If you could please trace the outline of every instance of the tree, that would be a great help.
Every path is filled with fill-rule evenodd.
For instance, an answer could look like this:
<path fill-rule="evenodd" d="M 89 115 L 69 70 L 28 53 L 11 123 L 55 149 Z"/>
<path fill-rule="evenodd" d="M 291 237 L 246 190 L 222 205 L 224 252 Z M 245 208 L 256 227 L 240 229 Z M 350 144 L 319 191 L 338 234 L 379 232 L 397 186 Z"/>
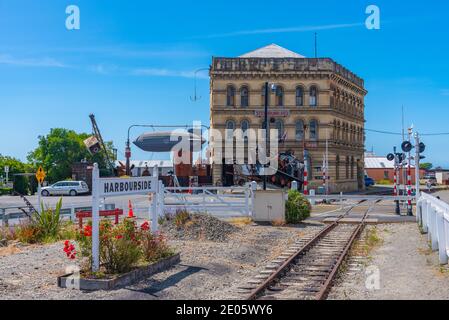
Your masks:
<path fill-rule="evenodd" d="M 51 183 L 70 178 L 72 173 L 72 164 L 85 159 L 90 162 L 97 162 L 101 168 L 105 168 L 106 164 L 102 152 L 92 156 L 82 142 L 91 135 L 84 133 L 77 134 L 75 131 L 61 128 L 50 129 L 50 133 L 46 136 L 39 136 L 39 144 L 37 148 L 28 154 L 28 160 L 36 168 L 41 164 L 47 174 L 47 180 Z M 113 143 L 109 142 L 105 144 L 108 149 L 108 153 L 112 154 Z"/>
<path fill-rule="evenodd" d="M 433 164 L 431 163 L 421 163 L 420 165 L 420 169 L 423 169 L 427 171 L 432 169 L 433 168 Z"/>
<path fill-rule="evenodd" d="M 22 194 L 27 194 L 30 190 L 30 183 L 29 179 L 25 176 L 21 176 L 17 174 L 30 173 L 32 168 L 28 165 L 15 158 L 7 156 L 0 155 L 0 170 L 3 172 L 5 166 L 9 166 L 9 181 L 14 182 L 14 190 Z"/>

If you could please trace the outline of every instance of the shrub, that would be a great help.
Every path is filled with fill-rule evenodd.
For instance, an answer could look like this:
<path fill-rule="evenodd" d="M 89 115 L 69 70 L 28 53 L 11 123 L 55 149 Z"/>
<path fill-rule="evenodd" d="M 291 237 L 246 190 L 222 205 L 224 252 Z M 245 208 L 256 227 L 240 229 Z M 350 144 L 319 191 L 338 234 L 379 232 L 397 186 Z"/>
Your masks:
<path fill-rule="evenodd" d="M 14 228 L 6 226 L 0 226 L 0 240 L 6 239 L 7 240 L 12 240 L 16 239 L 16 233 L 14 230 Z"/>
<path fill-rule="evenodd" d="M 32 220 L 36 227 L 40 230 L 40 234 L 43 239 L 54 240 L 52 241 L 58 240 L 58 237 L 61 226 L 61 217 L 60 213 L 62 205 L 62 198 L 57 202 L 55 210 L 48 208 L 45 209 L 43 203 L 41 203 L 41 213 L 35 213 Z"/>
<path fill-rule="evenodd" d="M 299 191 L 295 190 L 290 190 L 288 194 L 288 199 L 286 203 L 286 222 L 289 224 L 295 224 L 299 223 L 309 217 L 310 217 L 311 210 L 312 208 L 310 203 Z"/>
<path fill-rule="evenodd" d="M 3 195 L 8 195 L 12 193 L 13 191 L 13 189 L 11 188 L 6 188 L 0 187 L 0 196 Z"/>
<path fill-rule="evenodd" d="M 179 228 L 185 225 L 188 220 L 190 219 L 190 215 L 188 211 L 186 210 L 178 210 L 175 215 L 174 220 L 175 225 Z"/>
<path fill-rule="evenodd" d="M 34 244 L 40 242 L 42 238 L 41 230 L 33 223 L 26 223 L 18 226 L 15 231 L 16 237 L 20 242 L 28 244 Z"/>
<path fill-rule="evenodd" d="M 174 254 L 173 250 L 169 247 L 163 234 L 159 232 L 155 234 L 151 232 L 149 228 L 149 224 L 147 223 L 142 224 L 140 230 L 140 237 L 142 252 L 145 261 L 150 262 L 155 262 L 162 259 L 172 256 Z"/>

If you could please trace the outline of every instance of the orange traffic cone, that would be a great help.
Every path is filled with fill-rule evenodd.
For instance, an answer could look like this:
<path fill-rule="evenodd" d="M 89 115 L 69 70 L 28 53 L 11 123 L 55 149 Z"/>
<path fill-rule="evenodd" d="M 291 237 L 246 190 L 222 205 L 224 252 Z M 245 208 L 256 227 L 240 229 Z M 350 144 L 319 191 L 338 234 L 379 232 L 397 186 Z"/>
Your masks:
<path fill-rule="evenodd" d="M 133 208 L 131 201 L 130 199 L 129 202 L 128 209 L 129 207 L 128 216 L 129 218 L 133 218 L 134 217 Z"/>

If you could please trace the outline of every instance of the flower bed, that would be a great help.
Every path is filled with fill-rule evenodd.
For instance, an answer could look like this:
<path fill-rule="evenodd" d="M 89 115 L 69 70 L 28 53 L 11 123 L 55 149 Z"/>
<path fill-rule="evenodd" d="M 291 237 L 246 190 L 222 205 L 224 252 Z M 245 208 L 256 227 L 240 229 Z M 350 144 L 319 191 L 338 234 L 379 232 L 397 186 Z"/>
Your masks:
<path fill-rule="evenodd" d="M 151 264 L 147 266 L 139 267 L 127 273 L 109 278 L 104 279 L 84 278 L 81 276 L 72 273 L 58 277 L 58 286 L 62 288 L 68 288 L 88 291 L 105 290 L 112 290 L 136 283 L 155 274 L 166 270 L 179 263 L 180 261 L 180 254 L 175 254 L 173 256 L 163 259 L 158 262 Z"/>
<path fill-rule="evenodd" d="M 101 288 L 111 288 L 141 279 L 160 270 L 165 267 L 169 267 L 179 262 L 179 256 L 169 247 L 165 238 L 162 233 L 152 233 L 148 221 L 138 227 L 134 218 L 127 218 L 118 225 L 114 225 L 108 220 L 101 221 L 99 230 L 100 246 L 100 271 L 92 273 L 92 228 L 91 223 L 87 225 L 79 232 L 75 242 L 65 241 L 63 250 L 68 259 L 72 261 L 77 260 L 81 266 L 78 276 L 85 285 L 87 291 L 91 286 Z M 58 285 L 66 287 L 66 279 L 70 278 L 74 282 L 74 275 L 66 275 L 58 278 Z"/>

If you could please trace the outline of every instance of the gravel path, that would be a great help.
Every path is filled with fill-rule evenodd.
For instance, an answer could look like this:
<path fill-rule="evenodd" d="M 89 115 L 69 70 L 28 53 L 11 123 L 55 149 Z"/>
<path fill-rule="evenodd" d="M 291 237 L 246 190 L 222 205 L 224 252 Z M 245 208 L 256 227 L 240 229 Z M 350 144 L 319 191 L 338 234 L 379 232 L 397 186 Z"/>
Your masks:
<path fill-rule="evenodd" d="M 430 251 L 427 241 L 427 236 L 420 234 L 417 224 L 412 223 L 408 224 L 394 224 L 377 226 L 378 236 L 383 240 L 383 244 L 373 250 L 363 263 L 356 264 L 352 263 L 345 274 L 339 279 L 329 295 L 329 299 L 336 299 L 405 300 L 434 300 L 449 299 L 449 266 L 439 266 L 437 253 Z M 377 289 L 376 274 L 380 275 Z M 369 289 L 367 290 L 366 281 Z"/>
<path fill-rule="evenodd" d="M 61 289 L 56 286 L 56 277 L 64 273 L 68 263 L 62 251 L 63 243 L 43 246 L 20 247 L 11 252 L 11 248 L 0 250 L 0 299 L 185 299 L 230 299 L 235 298 L 235 288 L 248 279 L 269 261 L 278 256 L 285 247 L 301 237 L 322 227 L 320 224 L 306 224 L 296 227 L 279 227 L 248 225 L 244 226 L 237 232 L 232 234 L 227 242 L 189 241 L 171 240 L 170 244 L 181 252 L 181 264 L 165 272 L 156 275 L 136 285 L 109 292 L 102 291 L 89 293 L 73 290 Z"/>

